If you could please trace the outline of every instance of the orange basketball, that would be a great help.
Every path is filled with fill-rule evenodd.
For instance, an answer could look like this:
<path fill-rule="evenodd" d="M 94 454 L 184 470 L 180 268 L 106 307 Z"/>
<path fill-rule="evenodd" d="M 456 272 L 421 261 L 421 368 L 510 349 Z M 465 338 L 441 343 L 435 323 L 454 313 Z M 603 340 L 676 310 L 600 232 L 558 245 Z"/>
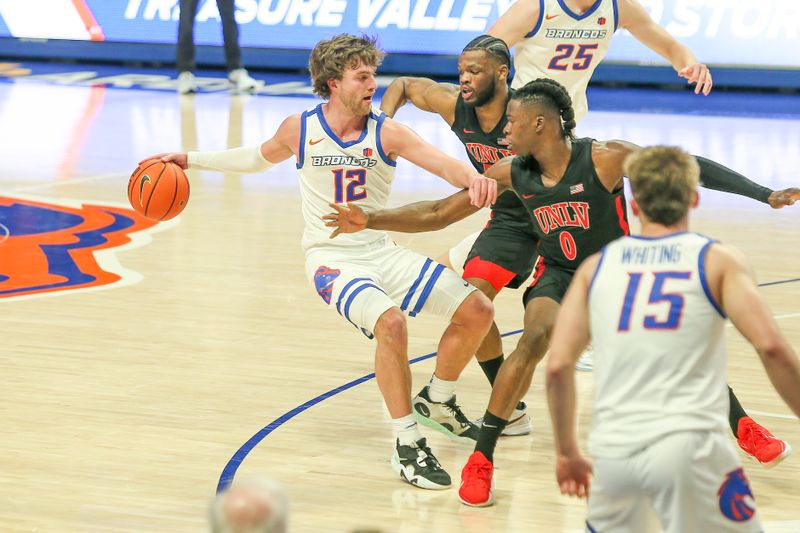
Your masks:
<path fill-rule="evenodd" d="M 190 190 L 189 182 L 182 168 L 173 162 L 163 162 L 159 159 L 153 159 L 142 162 L 131 175 L 128 186 L 128 198 L 130 203 L 135 210 L 148 218 L 162 221 L 171 219 L 181 213 L 188 201 Z"/>

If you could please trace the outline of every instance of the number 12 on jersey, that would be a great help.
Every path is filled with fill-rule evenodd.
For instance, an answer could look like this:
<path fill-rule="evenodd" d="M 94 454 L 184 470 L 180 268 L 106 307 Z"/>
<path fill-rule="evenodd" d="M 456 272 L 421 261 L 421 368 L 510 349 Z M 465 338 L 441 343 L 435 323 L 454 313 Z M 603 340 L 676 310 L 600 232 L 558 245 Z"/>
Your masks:
<path fill-rule="evenodd" d="M 336 169 L 332 170 L 334 177 L 334 203 L 339 203 L 350 202 L 363 199 L 367 197 L 367 192 L 364 188 L 366 180 L 366 170 L 362 168 L 358 169 L 350 169 L 345 172 L 344 169 Z"/>
<path fill-rule="evenodd" d="M 648 308 L 658 304 L 669 303 L 666 319 L 661 320 L 654 314 L 645 315 L 642 326 L 646 329 L 675 329 L 679 328 L 685 302 L 683 295 L 677 292 L 665 292 L 664 287 L 665 283 L 671 280 L 690 280 L 691 272 L 686 271 L 680 272 L 669 271 L 665 272 L 652 272 L 653 280 L 647 304 Z M 638 292 L 646 273 L 638 272 L 628 272 L 629 280 L 618 325 L 618 331 L 623 332 L 629 331 L 631 326 L 631 318 L 636 302 Z"/>

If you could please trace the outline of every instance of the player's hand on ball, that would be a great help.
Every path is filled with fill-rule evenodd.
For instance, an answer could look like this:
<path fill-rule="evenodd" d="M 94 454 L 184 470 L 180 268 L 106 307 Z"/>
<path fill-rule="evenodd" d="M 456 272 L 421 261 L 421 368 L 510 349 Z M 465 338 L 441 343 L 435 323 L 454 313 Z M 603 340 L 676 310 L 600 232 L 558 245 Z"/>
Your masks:
<path fill-rule="evenodd" d="M 152 159 L 159 159 L 165 162 L 173 162 L 179 166 L 184 170 L 188 169 L 188 154 L 185 152 L 180 152 L 178 153 L 161 153 L 150 156 L 142 160 L 139 164 L 145 161 Z"/>
<path fill-rule="evenodd" d="M 771 207 L 775 209 L 779 209 L 783 207 L 793 205 L 798 200 L 800 200 L 800 188 L 789 188 L 779 191 L 773 191 L 768 198 L 768 202 Z"/>
<path fill-rule="evenodd" d="M 341 233 L 354 233 L 367 228 L 368 216 L 358 205 L 349 202 L 346 206 L 330 202 L 329 206 L 335 210 L 335 212 L 322 217 L 326 226 L 336 228 L 331 234 L 330 239 L 334 238 Z"/>

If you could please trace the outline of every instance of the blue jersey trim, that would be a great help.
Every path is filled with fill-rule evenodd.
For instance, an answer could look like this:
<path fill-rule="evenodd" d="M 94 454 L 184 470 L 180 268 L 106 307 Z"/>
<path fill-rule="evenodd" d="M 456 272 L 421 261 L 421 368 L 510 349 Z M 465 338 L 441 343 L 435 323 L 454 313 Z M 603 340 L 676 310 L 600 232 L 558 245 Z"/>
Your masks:
<path fill-rule="evenodd" d="M 370 117 L 374 118 L 377 122 L 376 129 L 376 142 L 377 150 L 380 156 L 385 163 L 393 167 L 396 167 L 397 162 L 390 159 L 383 149 L 381 141 L 381 128 L 386 118 L 386 115 L 382 113 L 380 115 L 376 115 L 372 112 L 370 112 Z"/>
<path fill-rule="evenodd" d="M 532 31 L 526 34 L 524 38 L 530 38 L 536 35 L 542 24 L 545 15 L 544 10 L 545 12 L 545 5 L 544 0 L 539 0 L 539 15 L 536 23 Z"/>
<path fill-rule="evenodd" d="M 406 295 L 401 305 L 401 310 L 405 311 L 410 303 L 411 299 L 422 280 L 433 260 L 429 258 L 427 258 L 417 278 L 412 285 Z"/>
<path fill-rule="evenodd" d="M 618 28 L 619 17 L 617 0 L 612 0 L 613 13 L 614 19 L 614 31 L 616 32 Z"/>
<path fill-rule="evenodd" d="M 701 285 L 705 294 L 709 301 L 722 318 L 728 318 L 714 297 L 708 285 L 705 269 L 705 258 L 710 247 L 716 241 L 709 240 L 700 251 L 698 258 L 698 269 Z"/>
<path fill-rule="evenodd" d="M 363 141 L 367 134 L 368 130 L 368 125 L 369 115 L 366 116 L 366 121 L 363 129 L 358 139 L 350 141 L 342 141 L 333 131 L 327 123 L 321 108 L 323 104 L 319 104 L 315 110 L 321 125 L 326 134 L 342 148 L 347 148 L 355 145 Z"/>
<path fill-rule="evenodd" d="M 599 260 L 592 275 L 588 288 L 588 293 L 590 294 L 595 281 L 600 271 L 600 269 L 606 256 L 607 246 L 605 246 L 599 251 L 600 255 Z"/>
<path fill-rule="evenodd" d="M 595 4 L 588 10 L 582 14 L 578 15 L 571 11 L 569 7 L 564 3 L 564 0 L 558 0 L 559 4 L 565 12 L 568 15 L 576 20 L 582 20 L 586 18 L 595 12 L 599 8 L 603 1 L 604 0 L 596 0 Z"/>
<path fill-rule="evenodd" d="M 588 532 L 591 533 L 597 533 L 597 530 L 587 521 L 585 522 Z"/>
<path fill-rule="evenodd" d="M 655 236 L 633 235 L 627 235 L 627 237 L 638 240 L 652 241 L 671 238 L 676 236 L 683 235 L 689 233 L 685 231 L 680 231 L 668 234 L 660 236 Z"/>
<path fill-rule="evenodd" d="M 446 267 L 438 263 L 423 290 L 413 309 L 408 315 L 412 317 L 416 316 L 422 309 L 438 279 Z"/>
<path fill-rule="evenodd" d="M 296 169 L 302 169 L 304 162 L 305 150 L 306 128 L 307 130 L 306 122 L 308 117 L 311 113 L 307 110 L 301 114 L 301 118 L 300 137 L 298 151 L 298 159 L 296 165 Z"/>

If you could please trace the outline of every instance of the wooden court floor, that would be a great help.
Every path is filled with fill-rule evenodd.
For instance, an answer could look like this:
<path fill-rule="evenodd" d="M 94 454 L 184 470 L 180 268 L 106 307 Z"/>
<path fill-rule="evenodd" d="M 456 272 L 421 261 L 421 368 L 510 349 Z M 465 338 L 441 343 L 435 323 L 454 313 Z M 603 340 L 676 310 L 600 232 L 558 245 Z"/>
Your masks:
<path fill-rule="evenodd" d="M 292 501 L 292 532 L 344 532 L 368 526 L 385 532 L 581 532 L 584 503 L 560 496 L 554 480 L 552 434 L 539 375 L 526 398 L 534 420 L 534 434 L 500 440 L 496 459 L 497 506 L 476 510 L 458 503 L 455 489 L 435 492 L 414 489 L 393 476 L 391 430 L 374 378 L 352 383 L 371 374 L 374 346 L 322 303 L 303 277 L 299 195 L 292 161 L 262 176 L 191 172 L 192 194 L 187 210 L 174 222 L 141 229 L 127 235 L 130 242 L 97 252 L 98 266 L 115 273 L 118 281 L 86 290 L 1 294 L 0 530 L 41 532 L 200 532 L 206 530 L 207 505 L 222 475 L 267 474 L 286 485 Z M 219 149 L 264 141 L 287 113 L 311 107 L 314 101 L 305 97 L 233 97 L 222 93 L 180 98 L 166 92 L 0 82 L 0 215 L 22 203 L 52 210 L 84 210 L 85 206 L 126 207 L 125 184 L 138 159 L 162 150 Z M 692 151 L 719 160 L 773 189 L 800 184 L 800 120 L 593 112 L 579 127 L 579 134 L 631 142 L 679 144 Z M 739 247 L 752 259 L 762 289 L 787 337 L 800 347 L 800 250 L 796 245 L 800 206 L 775 212 L 764 205 L 719 193 L 703 193 L 700 208 L 694 213 L 694 228 Z M 800 450 L 800 424 L 774 392 L 754 352 L 731 330 L 729 380 L 752 416 Z M 800 451 L 770 471 L 744 459 L 767 532 L 800 532 Z M 392 205 L 450 194 L 450 186 L 405 164 L 399 164 Z M 0 273 L 19 272 L 20 250 L 36 255 L 44 241 L 20 241 L 17 228 L 26 227 L 27 234 L 36 235 L 36 217 L 26 226 L 0 218 Z M 484 224 L 484 212 L 436 234 L 397 235 L 395 240 L 434 257 L 465 235 Z M 406 108 L 397 117 L 452 155 L 463 157 L 461 147 L 439 118 Z M 482 415 L 490 390 L 476 363 L 468 366 L 459 385 L 458 399 L 470 417 Z M 432 354 L 445 323 L 423 314 L 410 322 L 410 358 Z M 452 443 L 440 435 L 425 432 L 443 465 L 456 480 L 472 448 Z M 500 332 L 512 333 L 521 326 L 521 291 L 504 291 L 496 301 Z M 581 439 L 584 441 L 591 419 L 592 374 L 579 374 Z M 412 365 L 416 390 L 434 369 L 430 357 Z M 518 335 L 510 334 L 504 339 L 507 354 L 514 348 Z M 83 237 L 60 235 L 62 247 Z"/>

